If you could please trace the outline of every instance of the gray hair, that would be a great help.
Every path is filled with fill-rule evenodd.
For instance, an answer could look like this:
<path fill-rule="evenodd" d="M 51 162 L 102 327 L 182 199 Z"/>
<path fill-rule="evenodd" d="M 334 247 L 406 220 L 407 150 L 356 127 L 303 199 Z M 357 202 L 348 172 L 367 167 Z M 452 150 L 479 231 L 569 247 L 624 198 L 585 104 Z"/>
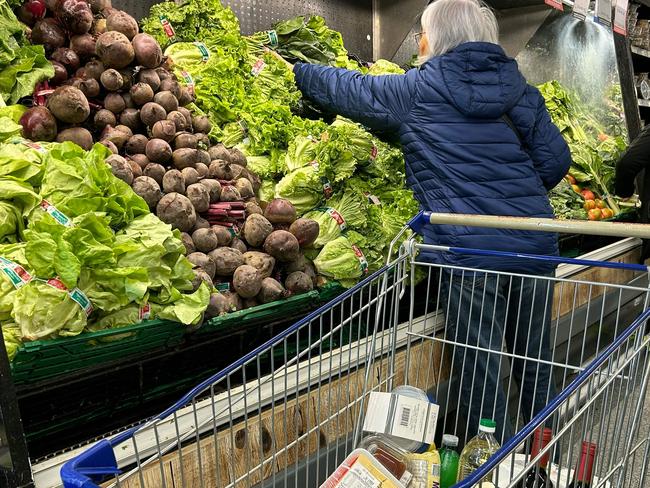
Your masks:
<path fill-rule="evenodd" d="M 433 57 L 441 55 L 466 42 L 483 42 L 498 43 L 498 26 L 496 18 L 491 9 L 479 0 L 436 0 L 425 9 L 422 15 L 421 22 L 423 31 L 426 35 L 428 43 L 428 52 L 419 58 L 420 65 Z"/>

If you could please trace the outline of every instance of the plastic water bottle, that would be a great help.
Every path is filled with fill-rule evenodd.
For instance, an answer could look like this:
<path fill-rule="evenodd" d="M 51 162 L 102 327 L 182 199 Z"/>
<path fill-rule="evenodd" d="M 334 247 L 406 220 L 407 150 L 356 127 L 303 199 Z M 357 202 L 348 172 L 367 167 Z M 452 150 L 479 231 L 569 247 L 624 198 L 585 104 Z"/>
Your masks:
<path fill-rule="evenodd" d="M 489 459 L 500 447 L 496 439 L 493 435 L 496 429 L 496 424 L 494 420 L 488 419 L 481 419 L 480 422 L 478 435 L 469 441 L 463 450 L 460 457 L 460 466 L 459 479 L 465 479 Z M 486 482 L 491 483 L 491 475 L 489 475 L 480 482 Z"/>
<path fill-rule="evenodd" d="M 442 440 L 442 446 L 440 452 L 441 463 L 440 488 L 448 488 L 456 484 L 458 476 L 459 464 L 459 455 L 457 451 L 457 447 L 459 442 L 459 438 L 453 435 L 445 434 Z"/>

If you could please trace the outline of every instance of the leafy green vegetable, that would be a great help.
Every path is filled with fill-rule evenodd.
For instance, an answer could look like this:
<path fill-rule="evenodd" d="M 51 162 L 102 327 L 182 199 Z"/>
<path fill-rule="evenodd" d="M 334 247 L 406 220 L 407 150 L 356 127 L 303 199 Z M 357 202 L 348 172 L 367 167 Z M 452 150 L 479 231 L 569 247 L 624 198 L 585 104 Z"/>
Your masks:
<path fill-rule="evenodd" d="M 297 169 L 289 173 L 278 182 L 275 188 L 276 197 L 289 200 L 294 206 L 300 215 L 318 206 L 324 200 L 324 184 L 318 171 L 311 164 L 302 168 Z"/>
<path fill-rule="evenodd" d="M 341 236 L 325 244 L 319 254 L 314 260 L 314 264 L 318 273 L 324 276 L 337 280 L 358 280 L 364 273 L 364 258 L 354 249 L 354 245 L 346 236 Z"/>
<path fill-rule="evenodd" d="M 22 344 L 20 329 L 13 323 L 7 323 L 1 325 L 2 331 L 2 335 L 4 343 L 5 349 L 6 349 L 9 361 L 13 360 Z"/>
<path fill-rule="evenodd" d="M 30 45 L 25 35 L 25 28 L 18 20 L 5 0 L 0 0 L 0 106 L 7 104 L 14 104 L 21 98 L 32 94 L 35 86 L 40 82 L 50 78 L 54 75 L 54 68 L 46 58 L 43 46 L 37 45 Z"/>
<path fill-rule="evenodd" d="M 389 61 L 383 59 L 379 59 L 371 65 L 368 70 L 367 74 L 378 76 L 379 75 L 400 74 L 404 74 L 405 72 L 401 67 L 396 64 Z"/>

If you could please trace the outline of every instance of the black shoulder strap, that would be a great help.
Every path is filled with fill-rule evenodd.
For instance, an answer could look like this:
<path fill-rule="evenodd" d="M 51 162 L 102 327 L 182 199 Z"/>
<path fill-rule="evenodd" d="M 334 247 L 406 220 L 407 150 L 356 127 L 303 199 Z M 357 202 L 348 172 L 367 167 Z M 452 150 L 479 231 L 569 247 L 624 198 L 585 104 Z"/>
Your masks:
<path fill-rule="evenodd" d="M 503 114 L 501 118 L 510 128 L 516 135 L 523 149 L 524 147 L 525 149 L 525 143 L 523 138 L 521 134 L 515 125 L 512 120 L 507 114 Z"/>

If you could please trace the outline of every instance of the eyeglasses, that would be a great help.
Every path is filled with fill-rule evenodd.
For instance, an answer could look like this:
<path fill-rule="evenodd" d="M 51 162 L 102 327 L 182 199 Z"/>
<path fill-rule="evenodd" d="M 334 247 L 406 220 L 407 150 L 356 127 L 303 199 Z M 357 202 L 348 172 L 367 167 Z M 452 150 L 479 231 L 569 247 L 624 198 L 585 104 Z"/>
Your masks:
<path fill-rule="evenodd" d="M 425 34 L 425 32 L 421 32 L 414 34 L 414 36 L 413 36 L 416 43 L 417 44 L 419 45 L 422 38 Z"/>

